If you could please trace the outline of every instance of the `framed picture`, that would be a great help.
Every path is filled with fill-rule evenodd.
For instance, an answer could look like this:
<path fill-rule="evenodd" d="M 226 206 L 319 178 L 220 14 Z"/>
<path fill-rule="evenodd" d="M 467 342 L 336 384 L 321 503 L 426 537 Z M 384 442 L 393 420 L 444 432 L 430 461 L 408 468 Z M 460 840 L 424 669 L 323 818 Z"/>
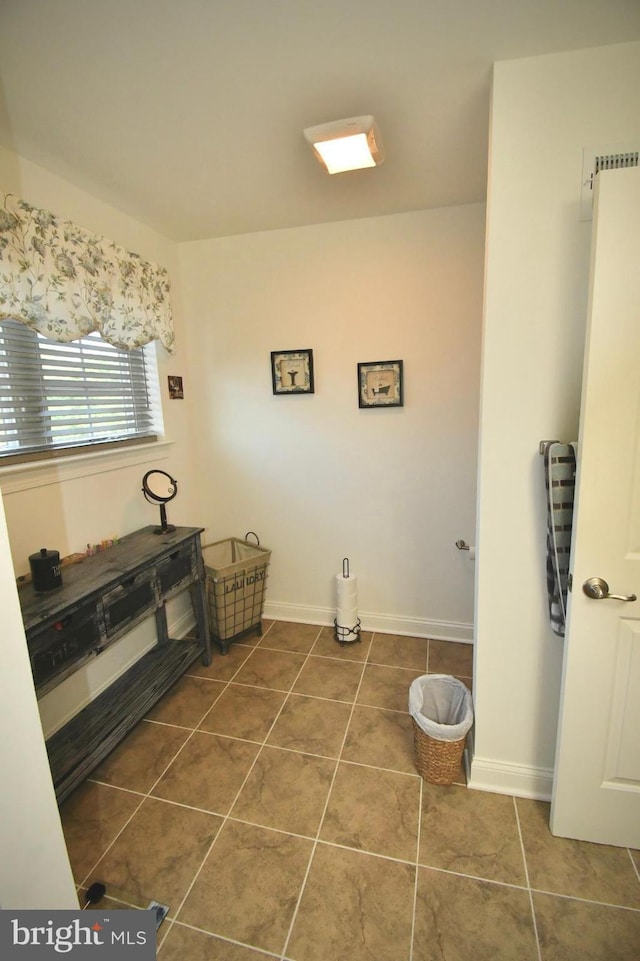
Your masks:
<path fill-rule="evenodd" d="M 314 393 L 313 351 L 309 349 L 301 350 L 271 351 L 271 358 L 273 393 L 277 395 L 284 394 Z"/>
<path fill-rule="evenodd" d="M 362 363 L 358 363 L 358 399 L 360 408 L 385 407 L 394 407 L 403 406 L 403 360 L 398 360 Z"/>
<path fill-rule="evenodd" d="M 184 399 L 183 386 L 183 378 L 180 376 L 170 376 L 168 378 L 168 387 L 170 399 Z"/>

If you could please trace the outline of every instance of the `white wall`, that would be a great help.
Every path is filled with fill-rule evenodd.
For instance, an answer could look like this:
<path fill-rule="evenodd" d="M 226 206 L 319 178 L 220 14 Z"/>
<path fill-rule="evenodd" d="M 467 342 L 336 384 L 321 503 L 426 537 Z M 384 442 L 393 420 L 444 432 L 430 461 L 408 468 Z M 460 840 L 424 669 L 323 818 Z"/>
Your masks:
<path fill-rule="evenodd" d="M 185 314 L 191 350 L 189 390 L 198 395 L 197 442 L 204 520 L 212 540 L 257 531 L 263 544 L 273 549 L 265 612 L 271 616 L 331 624 L 335 615 L 334 577 L 346 555 L 359 579 L 359 605 L 363 626 L 392 632 L 472 640 L 473 562 L 454 547 L 457 538 L 474 539 L 476 460 L 484 205 L 474 205 L 256 234 L 180 245 Z M 357 362 L 403 359 L 406 397 L 403 408 L 359 410 L 357 396 Z M 316 386 L 314 395 L 273 396 L 271 383 L 270 350 L 313 348 Z"/>
<path fill-rule="evenodd" d="M 480 443 L 475 685 L 476 723 L 472 786 L 549 796 L 554 757 L 563 643 L 548 627 L 545 576 L 545 499 L 539 440 L 577 438 L 589 264 L 590 223 L 578 220 L 583 146 L 610 149 L 632 142 L 640 147 L 640 44 L 635 43 L 496 64 L 494 69 L 488 205 Z"/>

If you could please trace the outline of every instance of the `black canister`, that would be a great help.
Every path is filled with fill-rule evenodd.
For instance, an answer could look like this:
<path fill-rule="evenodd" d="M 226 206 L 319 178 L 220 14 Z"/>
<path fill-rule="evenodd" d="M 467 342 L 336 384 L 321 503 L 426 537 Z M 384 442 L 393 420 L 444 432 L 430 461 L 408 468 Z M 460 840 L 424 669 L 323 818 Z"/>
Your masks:
<path fill-rule="evenodd" d="M 35 592 L 46 592 L 62 586 L 62 577 L 60 563 L 60 555 L 58 551 L 42 548 L 39 552 L 29 556 L 29 560 L 33 585 Z"/>

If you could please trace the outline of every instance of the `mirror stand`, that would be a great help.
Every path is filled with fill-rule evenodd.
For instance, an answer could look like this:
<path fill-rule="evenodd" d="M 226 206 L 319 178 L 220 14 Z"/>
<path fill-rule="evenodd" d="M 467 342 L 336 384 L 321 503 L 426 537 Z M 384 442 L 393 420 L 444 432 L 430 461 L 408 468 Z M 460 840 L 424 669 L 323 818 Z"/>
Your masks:
<path fill-rule="evenodd" d="M 167 523 L 167 516 L 165 503 L 160 503 L 160 527 L 156 527 L 153 532 L 155 534 L 162 534 L 174 532 L 177 528 L 175 526 Z"/>

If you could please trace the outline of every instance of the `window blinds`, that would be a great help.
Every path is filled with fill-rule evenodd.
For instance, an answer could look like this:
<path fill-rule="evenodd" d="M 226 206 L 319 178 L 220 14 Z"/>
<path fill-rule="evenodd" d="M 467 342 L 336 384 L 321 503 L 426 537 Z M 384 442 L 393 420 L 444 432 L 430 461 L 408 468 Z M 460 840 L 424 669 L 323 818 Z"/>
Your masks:
<path fill-rule="evenodd" d="M 73 447 L 154 437 L 154 421 L 149 368 L 144 348 L 125 351 L 104 342 L 96 332 L 80 340 L 67 343 L 53 342 L 18 321 L 6 320 L 0 323 L 0 460 L 15 455 L 27 455 Z"/>

